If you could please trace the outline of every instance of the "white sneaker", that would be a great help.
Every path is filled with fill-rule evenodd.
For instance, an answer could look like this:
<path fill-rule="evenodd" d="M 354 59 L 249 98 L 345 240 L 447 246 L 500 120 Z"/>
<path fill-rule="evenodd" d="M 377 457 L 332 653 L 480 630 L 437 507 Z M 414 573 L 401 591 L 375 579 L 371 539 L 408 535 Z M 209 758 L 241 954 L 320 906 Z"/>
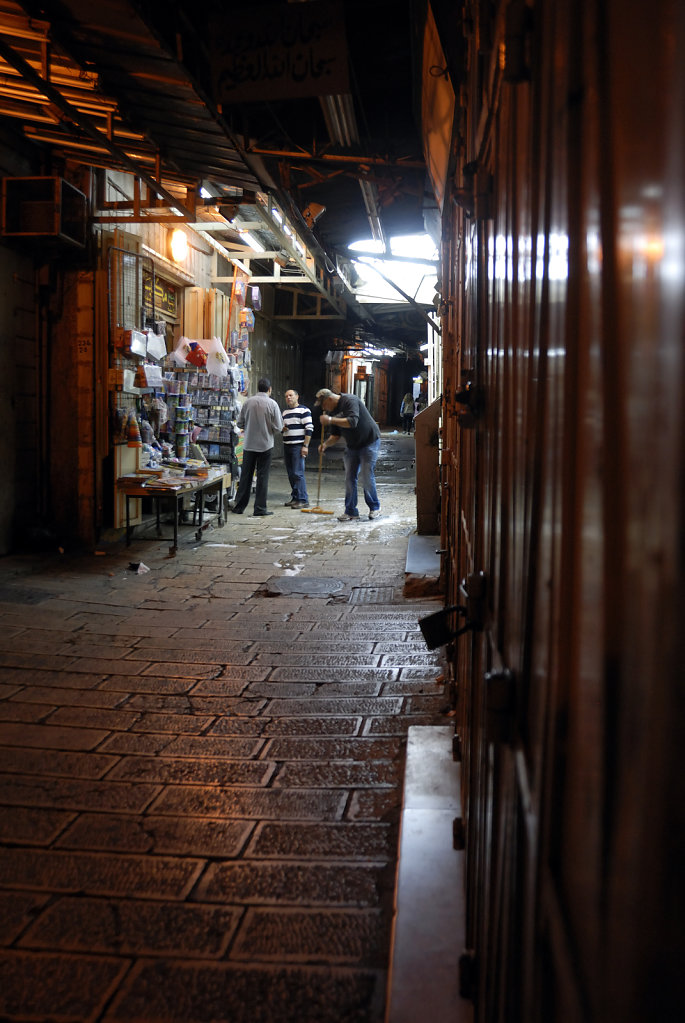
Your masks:
<path fill-rule="evenodd" d="M 382 517 L 381 511 L 379 508 L 378 510 L 372 511 L 369 512 L 369 520 L 373 520 Z"/>
<path fill-rule="evenodd" d="M 337 517 L 338 521 L 343 522 L 357 521 L 360 516 L 352 516 L 345 513 Z"/>

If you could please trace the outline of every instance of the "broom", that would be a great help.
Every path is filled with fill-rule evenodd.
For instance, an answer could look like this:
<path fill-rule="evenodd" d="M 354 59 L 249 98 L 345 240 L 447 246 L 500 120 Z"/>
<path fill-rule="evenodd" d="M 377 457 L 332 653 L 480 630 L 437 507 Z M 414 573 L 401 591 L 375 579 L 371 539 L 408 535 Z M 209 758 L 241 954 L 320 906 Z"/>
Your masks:
<path fill-rule="evenodd" d="M 310 508 L 302 509 L 300 510 L 304 513 L 325 514 L 332 515 L 333 511 L 324 510 L 320 505 L 320 495 L 322 468 L 324 432 L 324 427 L 322 423 L 321 428 L 321 436 L 319 456 L 318 477 L 317 502 L 315 506 Z"/>

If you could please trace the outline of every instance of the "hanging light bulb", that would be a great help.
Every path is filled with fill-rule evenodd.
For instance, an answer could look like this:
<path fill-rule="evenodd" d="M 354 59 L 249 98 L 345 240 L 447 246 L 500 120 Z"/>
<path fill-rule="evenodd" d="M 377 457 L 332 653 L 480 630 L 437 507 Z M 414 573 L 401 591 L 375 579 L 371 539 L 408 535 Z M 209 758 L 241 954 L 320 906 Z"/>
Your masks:
<path fill-rule="evenodd" d="M 172 230 L 170 238 L 170 251 L 174 262 L 181 263 L 186 260 L 188 253 L 188 239 L 186 234 L 181 228 L 176 228 Z"/>

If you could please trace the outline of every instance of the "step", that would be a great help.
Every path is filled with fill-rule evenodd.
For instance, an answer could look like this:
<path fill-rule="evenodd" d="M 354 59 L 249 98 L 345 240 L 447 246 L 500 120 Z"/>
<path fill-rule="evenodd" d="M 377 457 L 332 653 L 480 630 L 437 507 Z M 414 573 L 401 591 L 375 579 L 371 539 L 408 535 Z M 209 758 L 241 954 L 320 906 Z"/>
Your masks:
<path fill-rule="evenodd" d="M 459 959 L 465 948 L 464 852 L 453 849 L 453 822 L 461 813 L 460 786 L 460 765 L 452 759 L 453 727 L 447 726 L 409 726 L 395 894 L 393 928 L 385 1023 L 416 1023 L 417 1019 L 434 1023 L 472 1023 L 472 1005 L 459 995 Z"/>

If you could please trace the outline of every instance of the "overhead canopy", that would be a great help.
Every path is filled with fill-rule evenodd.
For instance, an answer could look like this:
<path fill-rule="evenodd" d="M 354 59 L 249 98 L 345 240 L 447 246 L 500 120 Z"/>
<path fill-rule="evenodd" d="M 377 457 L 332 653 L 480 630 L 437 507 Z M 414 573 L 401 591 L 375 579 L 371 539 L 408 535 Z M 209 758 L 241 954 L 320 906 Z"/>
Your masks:
<path fill-rule="evenodd" d="M 196 222 L 203 220 L 199 191 L 254 210 L 257 193 L 273 195 L 324 273 L 340 267 L 349 256 L 347 246 L 363 237 L 381 239 L 423 231 L 425 208 L 435 210 L 435 199 L 427 188 L 419 128 L 414 118 L 413 87 L 414 31 L 411 0 L 351 0 L 292 3 L 254 0 L 248 5 L 227 5 L 221 0 L 141 4 L 128 0 L 50 0 L 40 3 L 0 0 L 0 116 L 43 152 L 43 164 L 55 168 L 63 159 L 136 173 L 149 190 Z M 358 315 L 363 323 L 375 314 L 367 309 Z M 273 252 L 279 238 L 267 238 Z M 302 291 L 317 291 L 305 282 Z"/>

